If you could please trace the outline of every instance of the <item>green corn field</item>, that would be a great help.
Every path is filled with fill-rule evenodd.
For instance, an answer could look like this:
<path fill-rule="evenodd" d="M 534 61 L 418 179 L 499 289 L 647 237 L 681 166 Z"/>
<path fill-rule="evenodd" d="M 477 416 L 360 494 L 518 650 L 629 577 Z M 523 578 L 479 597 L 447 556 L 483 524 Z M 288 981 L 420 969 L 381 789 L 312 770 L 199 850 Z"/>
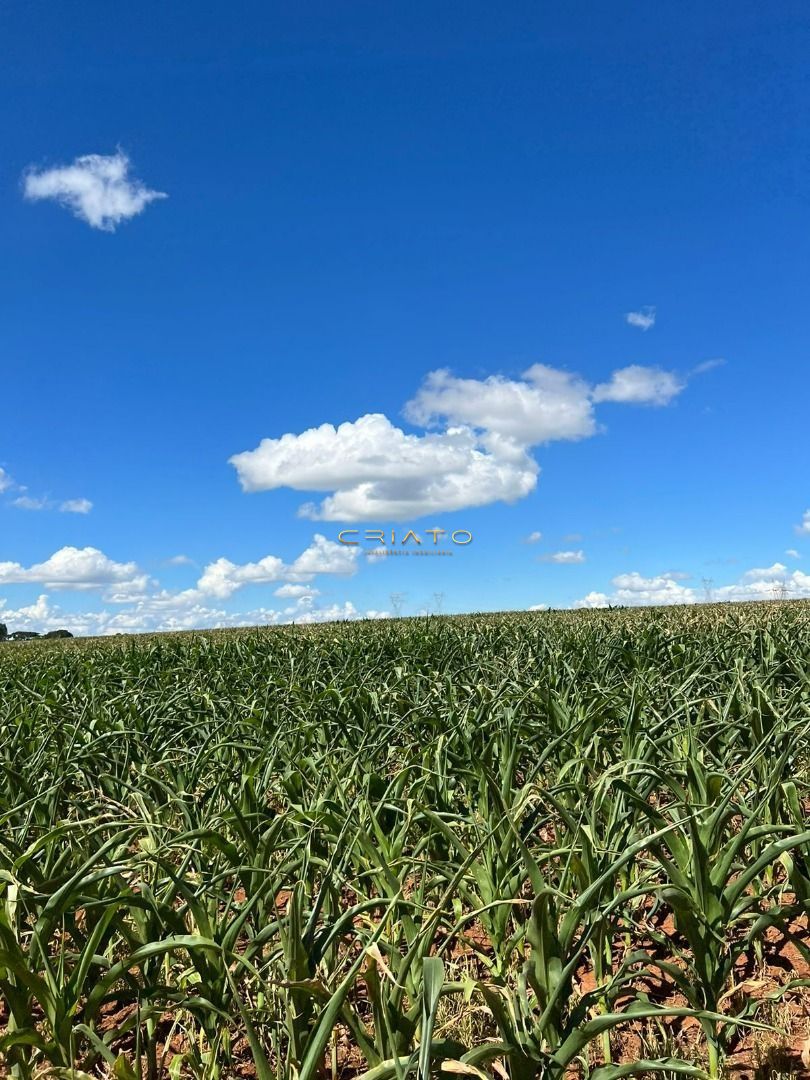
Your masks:
<path fill-rule="evenodd" d="M 738 1061 L 765 1077 L 808 1068 L 810 993 L 810 605 L 799 602 L 640 610 L 487 615 L 0 646 L 0 1074 L 17 1078 L 353 1078 L 402 1080 L 455 1075 L 496 1080 L 644 1075 L 723 1076 Z"/>

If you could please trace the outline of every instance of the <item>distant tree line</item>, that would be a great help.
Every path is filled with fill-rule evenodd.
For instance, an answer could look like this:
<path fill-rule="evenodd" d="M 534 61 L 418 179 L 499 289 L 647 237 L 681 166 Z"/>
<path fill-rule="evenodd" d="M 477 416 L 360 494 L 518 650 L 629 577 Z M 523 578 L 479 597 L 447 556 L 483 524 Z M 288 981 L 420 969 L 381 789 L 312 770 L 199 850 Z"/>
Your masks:
<path fill-rule="evenodd" d="M 0 642 L 27 640 L 41 638 L 46 639 L 65 638 L 69 638 L 73 637 L 72 633 L 65 629 L 49 631 L 43 634 L 33 631 L 17 631 L 9 634 L 5 623 L 0 623 Z"/>

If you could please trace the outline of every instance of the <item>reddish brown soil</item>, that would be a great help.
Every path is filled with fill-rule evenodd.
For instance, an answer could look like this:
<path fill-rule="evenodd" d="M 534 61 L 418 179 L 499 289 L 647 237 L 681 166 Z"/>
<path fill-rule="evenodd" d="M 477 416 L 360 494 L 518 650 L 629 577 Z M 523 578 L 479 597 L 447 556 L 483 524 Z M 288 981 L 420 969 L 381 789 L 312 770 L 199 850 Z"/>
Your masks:
<path fill-rule="evenodd" d="M 797 938 L 810 950 L 810 928 L 807 914 L 792 921 L 787 935 L 772 927 L 764 937 L 762 963 L 752 955 L 740 956 L 735 969 L 734 986 L 726 996 L 722 1010 L 733 1014 L 748 1000 L 764 1001 L 794 980 L 804 980 L 807 985 L 787 990 L 771 1008 L 784 1032 L 739 1031 L 733 1038 L 726 1068 L 730 1080 L 766 1080 L 778 1074 L 787 1074 L 803 1080 L 810 1080 L 810 965 L 790 936 Z M 487 978 L 487 961 L 495 955 L 488 936 L 481 923 L 471 920 L 444 953 L 449 962 L 463 963 L 467 969 Z M 663 1022 L 668 1036 L 668 1052 L 697 1062 L 703 1058 L 701 1029 L 697 1019 L 671 1017 Z M 331 1048 L 322 1075 L 337 1080 L 354 1080 L 367 1066 L 345 1030 L 338 1028 L 334 1058 Z M 615 1031 L 612 1041 L 614 1060 L 630 1062 L 644 1056 L 648 1035 L 639 1022 L 633 1021 Z M 640 972 L 633 989 L 646 993 L 652 1001 L 664 1005 L 686 1005 L 685 999 L 668 978 L 657 971 L 644 975 Z M 159 1023 L 157 1055 L 161 1080 L 166 1077 L 172 1058 L 186 1049 L 184 1034 L 173 1032 L 170 1015 Z M 231 1080 L 249 1080 L 256 1075 L 246 1038 L 237 1038 L 232 1048 L 233 1061 L 222 1074 Z M 136 1005 L 110 1003 L 102 1009 L 99 1026 L 101 1033 L 117 1030 L 136 1013 Z M 678 948 L 686 943 L 680 942 L 671 915 L 659 915 L 649 926 Z M 667 954 L 652 938 L 640 941 L 635 930 L 633 948 L 645 947 L 650 954 L 683 966 L 671 953 Z M 136 1036 L 131 1031 L 112 1043 L 115 1050 L 134 1060 Z M 595 988 L 594 972 L 584 966 L 576 975 L 575 986 L 581 995 Z M 363 978 L 358 979 L 354 996 L 355 1004 L 361 1007 L 366 996 Z M 0 998 L 0 1032 L 4 1031 L 7 1018 L 5 1003 Z M 289 899 L 288 893 L 277 896 L 277 906 L 283 911 Z M 767 1022 L 774 1018 L 767 1003 L 761 1015 Z M 616 956 L 621 956 L 621 941 L 616 941 Z M 0 1078 L 8 1075 L 0 1063 Z M 594 1051 L 593 1065 L 601 1060 Z"/>

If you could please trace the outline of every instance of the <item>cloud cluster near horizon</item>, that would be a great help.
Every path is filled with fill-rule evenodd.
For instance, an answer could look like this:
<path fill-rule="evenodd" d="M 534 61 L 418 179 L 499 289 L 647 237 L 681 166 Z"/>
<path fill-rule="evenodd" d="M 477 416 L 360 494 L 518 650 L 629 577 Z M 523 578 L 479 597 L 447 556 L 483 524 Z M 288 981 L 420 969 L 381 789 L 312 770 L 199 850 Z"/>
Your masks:
<path fill-rule="evenodd" d="M 67 208 L 78 218 L 94 228 L 112 233 L 119 224 L 139 214 L 153 201 L 168 198 L 165 193 L 149 189 L 140 181 L 130 175 L 130 161 L 126 154 L 119 150 L 113 155 L 88 154 L 78 157 L 69 165 L 39 169 L 30 166 L 23 177 L 24 196 L 31 201 L 52 200 Z"/>
<path fill-rule="evenodd" d="M 0 586 L 40 585 L 49 590 L 99 594 L 104 603 L 115 607 L 95 611 L 71 612 L 54 605 L 46 591 L 32 603 L 14 609 L 0 598 L 0 620 L 18 629 L 53 629 L 60 625 L 82 635 L 286 623 L 305 623 L 384 617 L 385 611 L 359 609 L 349 600 L 316 606 L 320 590 L 313 584 L 318 577 L 346 579 L 357 573 L 361 550 L 339 544 L 315 533 L 309 546 L 289 563 L 272 554 L 255 561 L 239 565 L 221 556 L 206 565 L 193 587 L 177 591 L 164 589 L 134 562 L 118 562 L 96 548 L 63 547 L 42 562 L 27 567 L 15 562 L 0 562 Z M 235 612 L 220 606 L 247 585 L 269 585 L 284 606 L 264 607 Z"/>
<path fill-rule="evenodd" d="M 256 562 L 239 565 L 221 557 L 206 565 L 194 591 L 200 596 L 209 595 L 226 599 L 244 585 L 288 582 L 295 583 L 310 582 L 315 576 L 323 574 L 351 576 L 356 572 L 361 549 L 339 544 L 315 533 L 311 544 L 289 565 L 276 555 L 268 555 Z M 67 546 L 60 549 L 43 562 L 26 567 L 11 561 L 0 562 L 0 584 L 42 584 L 50 588 L 88 590 L 113 585 L 125 585 L 131 590 L 144 591 L 150 580 L 134 562 L 118 563 L 94 547 L 79 548 Z"/>
<path fill-rule="evenodd" d="M 612 589 L 608 592 L 592 591 L 572 605 L 575 609 L 588 608 L 605 608 L 609 606 L 663 606 L 709 602 L 739 602 L 784 599 L 810 599 L 810 575 L 798 570 L 790 571 L 786 565 L 776 562 L 768 567 L 757 567 L 746 571 L 736 583 L 714 587 L 713 582 L 699 589 L 682 583 L 689 575 L 670 572 L 651 577 L 645 577 L 635 571 L 617 575 L 611 581 Z"/>
<path fill-rule="evenodd" d="M 221 557 L 207 564 L 193 587 L 177 591 L 164 589 L 134 562 L 118 562 L 96 548 L 62 548 L 40 563 L 26 567 L 14 562 L 0 563 L 0 587 L 40 585 L 47 590 L 84 594 L 98 593 L 107 606 L 99 610 L 69 611 L 54 604 L 47 591 L 40 593 L 33 602 L 13 608 L 0 598 L 0 620 L 16 629 L 44 630 L 65 627 L 78 634 L 99 634 L 337 621 L 388 617 L 388 612 L 374 609 L 361 610 L 349 599 L 317 604 L 322 591 L 314 581 L 318 576 L 345 579 L 355 575 L 361 563 L 358 549 L 342 546 L 316 533 L 308 547 L 289 563 L 271 554 L 240 565 Z M 720 602 L 810 598 L 810 575 L 776 562 L 770 566 L 750 568 L 731 584 L 691 586 L 689 573 L 670 570 L 648 578 L 634 570 L 612 577 L 610 590 L 590 592 L 572 604 L 573 609 L 631 606 L 693 604 L 711 600 Z M 250 585 L 268 585 L 281 604 L 235 611 L 222 606 L 239 590 Z M 584 559 L 551 558 L 554 563 L 580 562 Z M 543 610 L 549 605 L 539 603 L 528 610 Z"/>
<path fill-rule="evenodd" d="M 377 412 L 334 426 L 328 423 L 305 431 L 262 440 L 256 448 L 233 455 L 230 460 L 246 493 L 285 487 L 304 492 L 332 492 L 319 502 L 307 502 L 300 507 L 299 516 L 322 521 L 407 520 L 430 514 L 517 500 L 534 491 L 540 468 L 530 450 L 552 442 L 586 439 L 599 431 L 594 407 L 601 402 L 665 407 L 684 390 L 687 379 L 659 368 L 633 365 L 614 371 L 607 381 L 593 386 L 577 375 L 542 364 L 534 364 L 515 380 L 496 374 L 483 379 L 460 378 L 443 369 L 429 373 L 420 389 L 404 408 L 404 417 L 423 432 L 411 435 Z"/>

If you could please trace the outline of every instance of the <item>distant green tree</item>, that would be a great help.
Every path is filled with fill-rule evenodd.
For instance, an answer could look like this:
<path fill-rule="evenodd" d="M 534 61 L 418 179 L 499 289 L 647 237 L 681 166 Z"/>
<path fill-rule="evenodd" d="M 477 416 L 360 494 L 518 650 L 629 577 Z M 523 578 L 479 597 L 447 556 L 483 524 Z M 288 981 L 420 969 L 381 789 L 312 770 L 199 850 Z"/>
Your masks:
<path fill-rule="evenodd" d="M 0 641 L 4 641 L 7 637 L 7 627 L 5 623 L 0 623 Z"/>

